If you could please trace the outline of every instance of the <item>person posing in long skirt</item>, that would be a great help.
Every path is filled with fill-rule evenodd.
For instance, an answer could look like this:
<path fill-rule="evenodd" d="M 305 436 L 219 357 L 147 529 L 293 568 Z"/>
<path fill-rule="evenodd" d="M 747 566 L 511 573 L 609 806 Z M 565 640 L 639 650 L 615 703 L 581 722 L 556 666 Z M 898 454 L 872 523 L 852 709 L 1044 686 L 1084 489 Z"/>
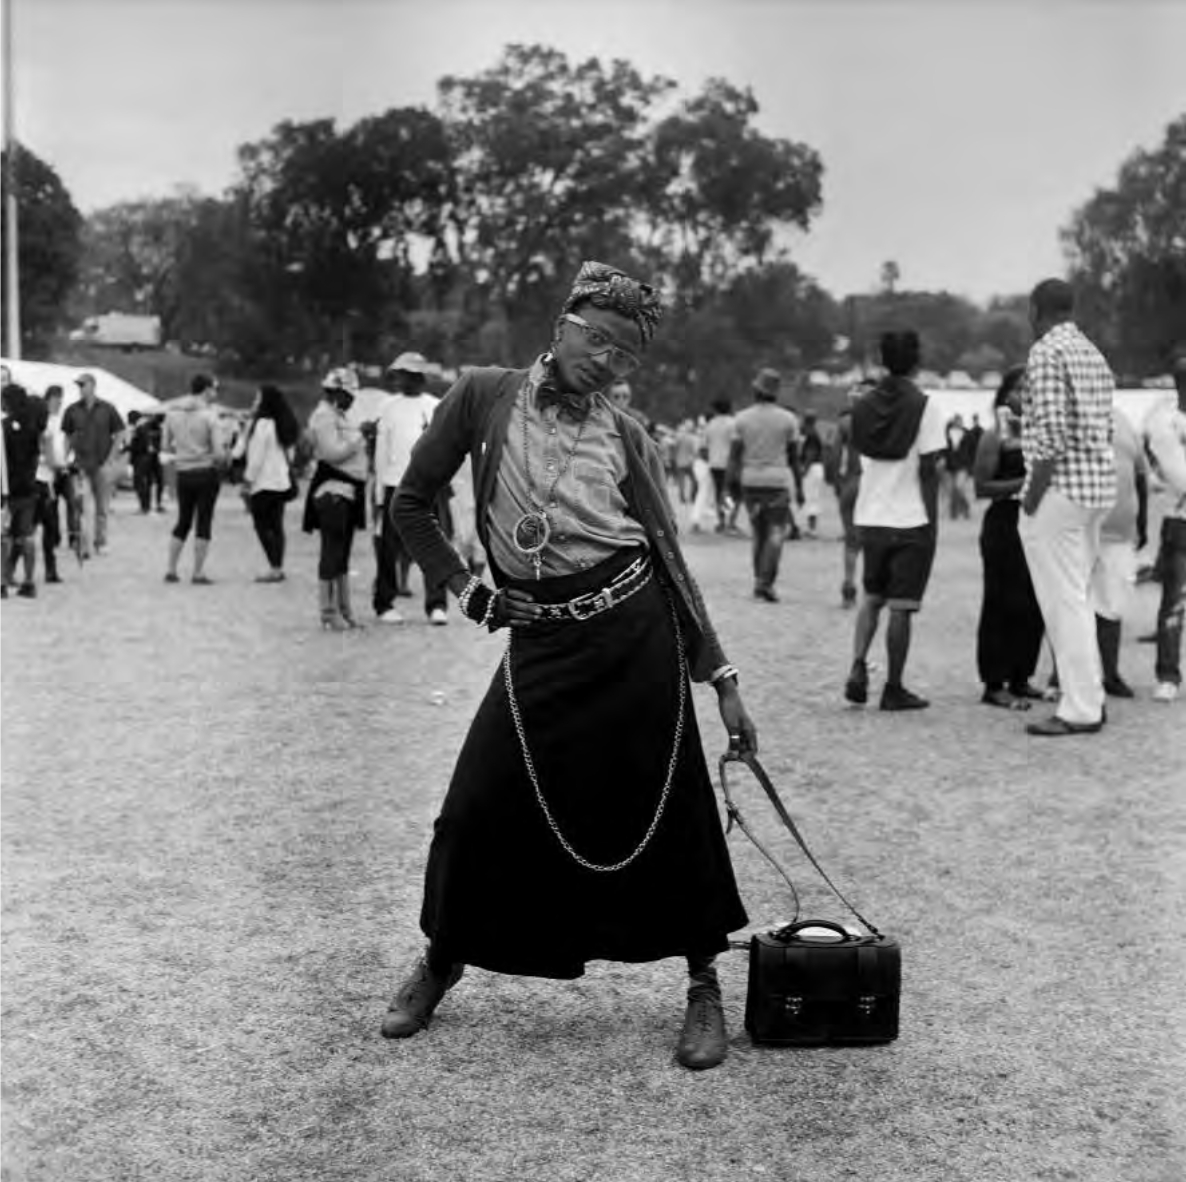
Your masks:
<path fill-rule="evenodd" d="M 284 526 L 285 505 L 294 496 L 291 472 L 292 451 L 300 434 L 299 424 L 282 391 L 273 384 L 260 387 L 253 405 L 251 419 L 237 446 L 245 461 L 242 490 L 252 517 L 254 527 L 268 564 L 268 571 L 256 577 L 255 582 L 266 583 L 280 582 L 285 579 L 284 564 L 286 537 Z"/>
<path fill-rule="evenodd" d="M 419 921 L 429 947 L 390 1005 L 381 1033 L 397 1039 L 421 1032 L 466 964 L 501 973 L 564 979 L 580 977 L 590 959 L 640 963 L 682 955 L 689 968 L 688 1005 L 676 1057 L 687 1068 L 714 1067 L 728 1047 L 714 958 L 745 922 L 698 730 L 689 679 L 714 685 L 729 741 L 741 750 L 756 750 L 757 734 L 678 544 L 661 456 L 639 423 L 604 397 L 606 388 L 638 367 L 661 314 L 654 290 L 601 263 L 584 264 L 555 324 L 551 348 L 527 370 L 472 368 L 449 391 L 421 437 L 393 504 L 399 531 L 428 579 L 446 581 L 466 617 L 489 629 L 509 628 L 506 653 L 471 726 L 434 828 Z M 496 590 L 473 577 L 443 535 L 432 507 L 467 455 L 473 458 L 477 524 Z"/>
<path fill-rule="evenodd" d="M 349 576 L 351 548 L 355 531 L 366 528 L 365 492 L 369 461 L 366 441 L 361 428 L 347 417 L 359 385 L 354 371 L 342 368 L 331 371 L 322 382 L 323 396 L 310 418 L 308 429 L 317 465 L 308 490 L 303 519 L 304 533 L 320 533 L 320 551 L 318 568 L 320 621 L 324 629 L 339 631 L 360 627 L 353 612 Z"/>
<path fill-rule="evenodd" d="M 1026 371 L 1021 365 L 1006 372 L 994 400 L 995 425 L 981 436 L 974 464 L 975 495 L 991 502 L 983 517 L 980 540 L 983 569 L 983 597 L 977 637 L 977 662 L 985 704 L 1012 709 L 1028 709 L 1032 700 L 1042 698 L 1042 692 L 1030 684 L 1040 655 L 1044 626 L 1019 534 L 1020 494 L 1026 473 L 1020 438 L 1021 385 Z"/>

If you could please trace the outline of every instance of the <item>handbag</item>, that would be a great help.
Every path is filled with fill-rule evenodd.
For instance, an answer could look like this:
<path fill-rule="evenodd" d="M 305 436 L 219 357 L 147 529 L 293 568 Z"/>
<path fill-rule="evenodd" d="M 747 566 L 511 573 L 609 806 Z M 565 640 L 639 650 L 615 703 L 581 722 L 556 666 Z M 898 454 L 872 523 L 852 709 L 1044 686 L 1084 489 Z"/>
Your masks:
<path fill-rule="evenodd" d="M 896 940 L 880 932 L 852 906 L 819 865 L 757 758 L 733 746 L 720 759 L 719 770 L 728 818 L 726 835 L 735 823 L 788 883 L 795 903 L 794 918 L 785 925 L 753 934 L 748 941 L 730 943 L 749 952 L 745 1027 L 755 1043 L 790 1046 L 875 1044 L 898 1038 L 902 951 Z M 780 818 L 819 875 L 867 931 L 861 934 L 831 920 L 799 920 L 800 903 L 793 880 L 751 831 L 730 792 L 726 767 L 735 761 L 745 764 L 757 779 Z"/>

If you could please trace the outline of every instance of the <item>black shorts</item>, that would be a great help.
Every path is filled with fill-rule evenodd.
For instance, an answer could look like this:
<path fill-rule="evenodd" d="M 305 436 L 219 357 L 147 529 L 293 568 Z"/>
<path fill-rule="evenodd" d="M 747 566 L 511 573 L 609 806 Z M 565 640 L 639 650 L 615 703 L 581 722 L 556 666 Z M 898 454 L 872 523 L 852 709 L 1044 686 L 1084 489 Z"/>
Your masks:
<path fill-rule="evenodd" d="M 863 587 L 870 600 L 887 604 L 891 609 L 914 611 L 919 609 L 928 583 L 935 552 L 935 535 L 933 529 L 929 525 L 903 529 L 888 527 L 859 527 L 863 561 Z"/>
<path fill-rule="evenodd" d="M 39 494 L 35 492 L 30 494 L 10 496 L 8 502 L 10 518 L 9 522 L 8 537 L 14 542 L 21 542 L 33 536 L 36 530 L 39 501 Z"/>

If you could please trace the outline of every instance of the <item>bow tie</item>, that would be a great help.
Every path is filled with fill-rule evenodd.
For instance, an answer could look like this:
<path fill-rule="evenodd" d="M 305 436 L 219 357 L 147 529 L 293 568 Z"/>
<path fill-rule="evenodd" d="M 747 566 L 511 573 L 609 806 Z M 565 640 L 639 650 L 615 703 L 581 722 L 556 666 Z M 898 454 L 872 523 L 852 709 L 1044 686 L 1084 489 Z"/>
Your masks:
<path fill-rule="evenodd" d="M 542 410 L 554 405 L 558 409 L 558 413 L 578 422 L 584 421 L 588 416 L 592 408 L 592 396 L 584 396 L 558 390 L 552 385 L 545 383 L 539 386 L 536 392 L 537 405 Z"/>

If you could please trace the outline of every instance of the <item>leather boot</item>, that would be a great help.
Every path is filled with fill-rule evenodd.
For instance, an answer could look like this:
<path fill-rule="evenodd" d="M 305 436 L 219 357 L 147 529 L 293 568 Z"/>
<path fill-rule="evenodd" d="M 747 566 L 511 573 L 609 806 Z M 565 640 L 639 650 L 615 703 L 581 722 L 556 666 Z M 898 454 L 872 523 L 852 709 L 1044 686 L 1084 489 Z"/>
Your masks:
<path fill-rule="evenodd" d="M 437 1007 L 447 991 L 459 981 L 464 972 L 464 964 L 453 964 L 446 974 L 440 974 L 431 969 L 427 954 L 419 959 L 411 974 L 401 987 L 388 1008 L 381 1027 L 381 1036 L 391 1039 L 411 1037 L 427 1028 Z"/>
<path fill-rule="evenodd" d="M 338 611 L 347 628 L 352 629 L 357 629 L 362 627 L 354 615 L 352 608 L 350 580 L 348 574 L 337 577 L 336 586 Z"/>
<path fill-rule="evenodd" d="M 710 959 L 706 964 L 690 965 L 690 984 L 687 995 L 688 1006 L 676 1053 L 677 1061 L 686 1068 L 693 1070 L 710 1069 L 720 1064 L 726 1058 L 728 1047 L 727 1036 L 719 983 L 715 967 Z"/>
<path fill-rule="evenodd" d="M 1121 638 L 1121 621 L 1109 619 L 1096 614 L 1097 639 L 1103 672 L 1103 688 L 1108 695 L 1121 698 L 1133 698 L 1134 692 L 1121 676 L 1118 669 L 1118 663 Z"/>
<path fill-rule="evenodd" d="M 320 617 L 322 629 L 337 631 L 345 630 L 347 626 L 338 611 L 335 590 L 335 582 L 331 580 L 318 580 Z"/>

